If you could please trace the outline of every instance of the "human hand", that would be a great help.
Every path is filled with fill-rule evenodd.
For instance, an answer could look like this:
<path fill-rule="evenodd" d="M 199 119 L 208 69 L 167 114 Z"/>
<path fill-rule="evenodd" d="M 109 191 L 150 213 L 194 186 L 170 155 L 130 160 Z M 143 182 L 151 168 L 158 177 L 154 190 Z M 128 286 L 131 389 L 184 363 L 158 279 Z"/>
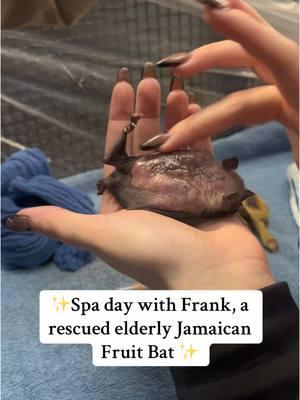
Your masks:
<path fill-rule="evenodd" d="M 207 6 L 205 10 L 205 17 L 209 24 L 218 32 L 230 39 L 200 47 L 189 53 L 181 56 L 182 63 L 172 69 L 174 74 L 184 77 L 190 76 L 211 68 L 252 68 L 266 85 L 241 91 L 230 94 L 220 101 L 191 116 L 175 125 L 169 132 L 169 139 L 159 149 L 165 153 L 194 143 L 201 138 L 215 135 L 223 131 L 238 125 L 250 125 L 259 124 L 274 120 L 279 121 L 288 128 L 288 134 L 295 160 L 299 166 L 298 148 L 299 144 L 299 74 L 298 70 L 299 58 L 299 49 L 297 44 L 283 36 L 272 28 L 254 9 L 241 0 L 229 0 L 228 7 L 220 8 L 214 8 Z M 161 66 L 172 66 L 172 58 L 174 66 L 181 61 L 178 57 L 170 56 L 158 63 Z"/>
<path fill-rule="evenodd" d="M 230 217 L 208 222 L 197 229 L 180 222 L 151 212 L 138 210 L 127 211 L 122 209 L 108 192 L 102 198 L 102 213 L 97 215 L 82 215 L 55 207 L 39 207 L 22 210 L 17 216 L 6 221 L 6 227 L 17 229 L 16 223 L 24 229 L 30 229 L 70 244 L 88 249 L 96 254 L 114 268 L 153 289 L 257 289 L 273 283 L 264 252 L 257 240 L 248 229 L 237 217 Z M 134 133 L 128 139 L 127 151 L 131 154 L 137 154 L 141 143 L 159 132 L 160 116 L 160 87 L 158 82 L 153 76 L 153 67 L 148 64 L 144 73 L 144 77 L 137 87 L 135 111 L 144 114 Z M 134 91 L 129 81 L 126 68 L 119 73 L 119 81 L 113 89 L 108 126 L 106 149 L 110 147 L 123 128 L 127 125 L 134 110 Z M 174 79 L 172 89 L 167 99 L 166 116 L 166 129 L 189 115 L 199 111 L 200 107 L 195 104 L 189 104 L 188 97 L 184 91 L 180 80 Z M 195 144 L 195 148 L 200 147 L 212 148 L 209 138 Z M 111 173 L 111 167 L 105 165 L 105 174 Z"/>

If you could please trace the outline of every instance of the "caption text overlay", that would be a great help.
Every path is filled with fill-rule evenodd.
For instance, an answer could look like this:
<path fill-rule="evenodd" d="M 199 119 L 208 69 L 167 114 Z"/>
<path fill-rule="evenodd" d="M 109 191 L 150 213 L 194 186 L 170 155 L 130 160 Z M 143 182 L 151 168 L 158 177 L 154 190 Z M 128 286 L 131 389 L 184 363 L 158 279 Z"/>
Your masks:
<path fill-rule="evenodd" d="M 209 365 L 210 348 L 211 344 L 257 344 L 262 342 L 262 293 L 256 290 L 250 291 L 154 291 L 147 290 L 133 291 L 102 290 L 98 291 L 64 291 L 46 290 L 40 292 L 40 342 L 47 344 L 91 344 L 93 351 L 93 364 L 97 366 L 205 366 Z"/>

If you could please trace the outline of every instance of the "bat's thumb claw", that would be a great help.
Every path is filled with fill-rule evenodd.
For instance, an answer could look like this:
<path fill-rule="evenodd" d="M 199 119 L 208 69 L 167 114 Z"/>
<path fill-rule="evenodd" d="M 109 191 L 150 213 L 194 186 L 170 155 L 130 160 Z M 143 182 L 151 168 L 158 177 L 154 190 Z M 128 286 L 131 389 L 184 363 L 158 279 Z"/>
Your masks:
<path fill-rule="evenodd" d="M 133 113 L 131 116 L 131 123 L 135 124 L 136 125 L 138 121 L 142 118 L 143 118 L 143 114 L 141 113 Z"/>

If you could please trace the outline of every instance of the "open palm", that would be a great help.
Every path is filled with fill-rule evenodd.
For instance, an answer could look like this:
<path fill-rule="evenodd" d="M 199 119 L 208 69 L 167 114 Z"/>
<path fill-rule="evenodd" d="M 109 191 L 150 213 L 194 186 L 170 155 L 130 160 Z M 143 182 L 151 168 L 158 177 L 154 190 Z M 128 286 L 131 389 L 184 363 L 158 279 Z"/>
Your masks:
<path fill-rule="evenodd" d="M 153 289 L 254 289 L 269 285 L 272 281 L 263 249 L 257 240 L 237 217 L 229 217 L 217 220 L 211 220 L 196 228 L 166 217 L 147 211 L 129 211 L 122 209 L 110 193 L 105 192 L 102 199 L 101 213 L 94 215 L 83 215 L 51 206 L 24 209 L 18 214 L 29 217 L 31 229 L 64 242 L 91 250 L 114 268 Z M 128 78 L 128 70 L 122 69 L 119 74 L 119 79 L 113 90 L 110 108 L 106 147 L 106 151 L 116 139 L 123 128 L 127 125 L 134 110 L 143 115 L 134 132 L 128 136 L 127 148 L 128 154 L 132 155 L 140 153 L 139 145 L 160 131 L 160 86 L 154 75 L 154 70 L 152 64 L 146 64 L 143 77 L 137 88 L 136 97 Z M 190 114 L 201 111 L 199 105 L 190 102 L 180 80 L 176 78 L 172 82 L 167 101 L 165 121 L 167 129 Z M 211 149 L 210 139 L 201 139 L 194 147 Z M 109 174 L 112 167 L 105 165 L 104 174 Z"/>

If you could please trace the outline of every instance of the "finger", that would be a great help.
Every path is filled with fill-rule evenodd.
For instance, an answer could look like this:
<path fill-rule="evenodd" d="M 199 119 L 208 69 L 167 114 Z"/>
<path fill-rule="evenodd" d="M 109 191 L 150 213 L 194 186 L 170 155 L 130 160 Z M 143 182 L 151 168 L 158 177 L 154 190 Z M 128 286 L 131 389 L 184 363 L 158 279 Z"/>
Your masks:
<path fill-rule="evenodd" d="M 174 73 L 180 76 L 191 76 L 210 68 L 239 68 L 248 67 L 250 63 L 249 54 L 244 50 L 242 46 L 237 43 L 230 40 L 227 40 L 209 44 L 196 49 L 191 52 L 189 57 L 186 62 L 175 68 L 172 69 Z"/>
<path fill-rule="evenodd" d="M 165 152 L 174 151 L 179 148 L 194 144 L 200 138 L 212 136 L 238 125 L 259 124 L 274 120 L 287 124 L 287 122 L 284 118 L 283 113 L 284 101 L 278 89 L 274 86 L 265 86 L 254 88 L 239 92 L 236 92 L 226 97 L 222 100 L 209 106 L 203 110 L 196 113 L 175 125 L 170 131 L 168 140 L 160 147 L 160 151 Z"/>
<path fill-rule="evenodd" d="M 239 43 L 253 56 L 269 67 L 276 79 L 281 92 L 293 106 L 298 107 L 298 98 L 297 91 L 299 79 L 298 67 L 299 51 L 297 44 L 281 35 L 269 25 L 261 23 L 249 15 L 245 12 L 238 9 L 223 8 L 219 10 L 207 9 L 207 15 L 208 21 L 214 29 L 226 37 Z"/>
<path fill-rule="evenodd" d="M 201 111 L 201 107 L 198 104 L 194 103 L 190 103 L 188 107 L 188 116 L 195 114 L 197 112 Z"/>
<path fill-rule="evenodd" d="M 196 149 L 194 150 L 203 149 L 210 151 L 212 153 L 213 153 L 213 149 L 211 140 L 210 136 L 205 138 L 201 138 L 197 140 L 192 144 L 190 146 L 191 149 Z M 188 116 L 189 116 L 201 111 L 201 107 L 196 102 L 196 101 L 195 97 L 193 93 L 189 93 L 189 97 Z"/>
<path fill-rule="evenodd" d="M 113 88 L 109 112 L 109 118 L 106 137 L 105 150 L 105 155 L 107 153 L 118 138 L 123 128 L 127 125 L 134 110 L 134 91 L 130 83 L 130 78 L 128 68 L 121 68 L 117 75 L 117 82 L 114 88 Z M 101 212 L 104 213 L 113 212 L 121 209 L 121 207 L 109 192 L 105 191 L 103 194 L 101 204 Z M 104 177 L 108 176 L 115 168 L 109 165 L 104 165 L 103 173 Z M 131 151 L 131 143 L 132 137 L 130 134 L 127 139 L 127 152 Z"/>
<path fill-rule="evenodd" d="M 133 142 L 133 146 L 132 150 L 133 154 L 138 154 L 142 153 L 139 148 L 140 144 L 159 133 L 160 129 L 160 85 L 156 78 L 156 73 L 154 65 L 151 63 L 146 63 L 142 75 L 142 79 L 137 87 L 136 100 L 136 106 L 135 111 L 142 114 L 143 118 L 139 122 L 134 132 Z"/>
<path fill-rule="evenodd" d="M 170 275 L 176 276 L 176 268 L 183 260 L 178 261 L 178 254 L 163 250 L 173 247 L 172 239 L 183 244 L 193 242 L 192 228 L 176 221 L 153 213 L 141 211 L 121 211 L 117 213 L 100 215 L 83 215 L 51 206 L 24 209 L 18 215 L 26 216 L 30 230 L 46 235 L 65 243 L 90 250 L 114 268 L 151 288 L 157 287 L 158 282 L 170 281 Z M 163 229 L 173 234 L 171 239 L 165 233 L 165 238 L 162 242 L 160 234 Z"/>
<path fill-rule="evenodd" d="M 185 77 L 191 76 L 199 73 L 205 70 L 213 68 L 252 68 L 266 83 L 273 83 L 274 79 L 270 71 L 265 67 L 256 61 L 256 59 L 249 54 L 240 44 L 231 40 L 222 41 L 203 46 L 192 51 L 187 61 L 181 65 L 173 69 L 174 73 L 180 76 Z"/>
<path fill-rule="evenodd" d="M 169 94 L 167 98 L 166 111 L 166 130 L 168 130 L 177 123 L 184 119 L 188 116 L 193 114 L 201 110 L 201 108 L 195 101 L 195 97 L 193 93 L 186 94 L 184 90 L 184 84 L 182 78 L 173 76 L 170 87 L 171 92 Z M 211 138 L 203 138 L 194 143 L 190 148 L 193 149 L 205 149 L 212 152 Z"/>
<path fill-rule="evenodd" d="M 170 88 L 170 92 L 166 100 L 166 104 L 165 127 L 167 131 L 174 125 L 188 116 L 188 104 L 189 102 L 188 97 L 184 89 L 184 83 L 182 78 L 180 77 L 173 76 L 171 81 Z"/>
<path fill-rule="evenodd" d="M 107 152 L 115 142 L 119 136 L 123 128 L 129 123 L 131 115 L 134 111 L 134 91 L 130 83 L 129 72 L 127 68 L 122 68 L 118 73 L 117 79 L 117 83 L 113 89 L 112 94 L 110 105 L 108 126 L 107 130 L 105 148 L 105 152 Z M 110 173 L 113 167 L 109 166 L 105 166 L 105 174 Z M 130 141 L 131 137 L 128 137 L 128 144 Z"/>

